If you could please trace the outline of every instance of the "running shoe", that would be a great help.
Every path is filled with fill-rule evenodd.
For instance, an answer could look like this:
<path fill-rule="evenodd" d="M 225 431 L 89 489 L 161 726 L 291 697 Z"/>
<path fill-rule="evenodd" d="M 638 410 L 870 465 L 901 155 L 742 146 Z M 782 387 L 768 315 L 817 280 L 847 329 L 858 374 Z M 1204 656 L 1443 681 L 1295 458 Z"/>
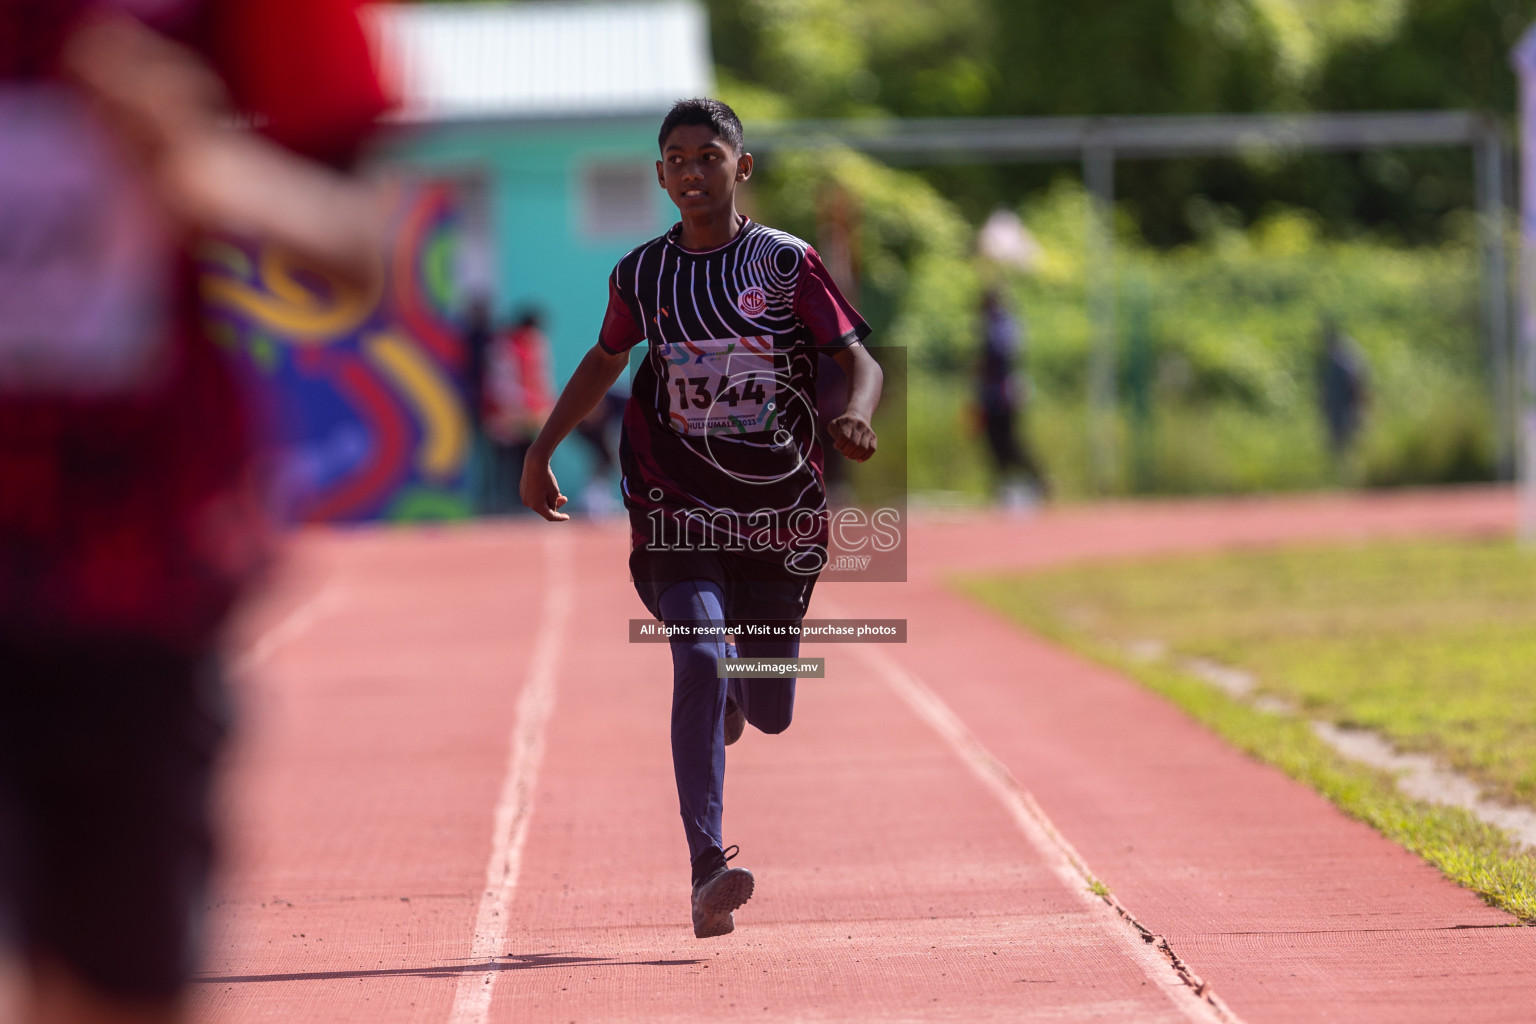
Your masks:
<path fill-rule="evenodd" d="M 753 894 L 754 880 L 750 871 L 743 868 L 729 868 L 727 862 L 737 855 L 740 848 L 734 845 L 722 851 L 713 847 L 701 854 L 693 866 L 692 917 L 696 937 L 703 938 L 728 934 L 734 930 L 733 911 L 747 902 Z"/>

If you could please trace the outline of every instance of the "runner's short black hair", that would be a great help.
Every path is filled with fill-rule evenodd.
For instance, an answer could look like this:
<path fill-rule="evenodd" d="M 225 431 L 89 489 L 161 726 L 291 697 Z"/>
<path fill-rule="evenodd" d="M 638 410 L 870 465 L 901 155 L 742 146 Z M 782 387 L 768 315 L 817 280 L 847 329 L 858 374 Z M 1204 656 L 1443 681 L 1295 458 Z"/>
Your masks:
<path fill-rule="evenodd" d="M 682 125 L 698 125 L 710 127 L 719 138 L 739 152 L 743 144 L 743 129 L 741 121 L 732 109 L 723 102 L 708 98 L 694 98 L 677 101 L 663 120 L 658 137 L 658 147 L 664 150 L 667 138 L 674 129 Z"/>

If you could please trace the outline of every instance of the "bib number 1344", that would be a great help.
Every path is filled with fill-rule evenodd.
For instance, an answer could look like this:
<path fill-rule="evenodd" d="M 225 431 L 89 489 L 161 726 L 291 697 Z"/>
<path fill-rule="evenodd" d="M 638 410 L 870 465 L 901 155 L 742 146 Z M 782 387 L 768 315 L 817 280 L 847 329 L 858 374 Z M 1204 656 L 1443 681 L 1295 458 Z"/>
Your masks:
<path fill-rule="evenodd" d="M 771 430 L 778 415 L 774 356 L 769 339 L 725 339 L 664 345 L 661 354 L 666 363 L 670 398 L 669 424 L 681 434 L 738 434 L 759 433 Z"/>

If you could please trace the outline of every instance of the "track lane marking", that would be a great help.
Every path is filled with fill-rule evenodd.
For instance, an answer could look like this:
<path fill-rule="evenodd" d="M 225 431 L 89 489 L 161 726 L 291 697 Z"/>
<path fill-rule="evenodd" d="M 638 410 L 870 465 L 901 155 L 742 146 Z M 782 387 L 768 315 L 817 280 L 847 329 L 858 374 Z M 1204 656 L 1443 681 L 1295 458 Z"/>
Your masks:
<path fill-rule="evenodd" d="M 492 848 L 486 871 L 486 885 L 478 905 L 469 958 L 488 962 L 501 954 L 509 926 L 510 908 L 520 871 L 533 808 L 534 788 L 544 752 L 544 733 L 554 707 L 558 665 L 573 602 L 573 588 L 570 576 L 570 538 L 567 531 L 552 529 L 544 538 L 546 598 L 534 652 L 528 667 L 510 735 L 508 765 L 493 818 Z M 448 1019 L 449 1024 L 483 1024 L 488 1018 L 498 971 L 467 969 L 459 977 Z"/>
<path fill-rule="evenodd" d="M 1198 1024 L 1244 1024 L 1239 1017 L 1184 965 L 1163 940 L 1144 927 L 1116 899 L 1101 899 L 1088 888 L 1096 879 L 1080 855 L 1001 760 L 991 753 L 948 705 L 926 683 L 873 644 L 853 644 L 853 648 L 869 666 L 944 741 L 984 787 L 1002 804 L 1022 833 L 1064 886 L 1095 911 L 1108 906 L 1136 930 L 1114 928 L 1129 956 L 1187 1019 Z M 851 617 L 837 603 L 822 599 L 821 604 L 835 618 Z"/>
<path fill-rule="evenodd" d="M 293 609 L 278 622 L 265 631 L 231 662 L 230 669 L 234 675 L 244 675 L 261 666 L 277 649 L 306 632 L 321 619 L 339 609 L 347 600 L 347 591 L 335 584 L 329 584 Z"/>

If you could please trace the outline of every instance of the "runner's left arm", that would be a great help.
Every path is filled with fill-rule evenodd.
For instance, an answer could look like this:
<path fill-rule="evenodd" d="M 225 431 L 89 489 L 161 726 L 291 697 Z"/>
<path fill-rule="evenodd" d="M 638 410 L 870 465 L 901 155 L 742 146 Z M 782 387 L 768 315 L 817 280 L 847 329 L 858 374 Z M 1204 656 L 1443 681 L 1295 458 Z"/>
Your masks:
<path fill-rule="evenodd" d="M 860 462 L 866 461 L 877 450 L 878 438 L 871 424 L 881 396 L 883 385 L 883 370 L 865 346 L 857 341 L 831 354 L 847 376 L 849 383 L 849 398 L 846 410 L 827 425 L 835 448 L 848 458 Z"/>
<path fill-rule="evenodd" d="M 862 342 L 870 333 L 869 326 L 844 296 L 815 249 L 807 246 L 802 264 L 794 302 L 794 314 L 806 327 L 817 349 L 835 359 L 849 381 L 849 398 L 845 410 L 827 425 L 835 448 L 846 457 L 860 463 L 874 455 L 878 440 L 871 421 L 880 400 L 883 384 L 883 370 Z"/>

